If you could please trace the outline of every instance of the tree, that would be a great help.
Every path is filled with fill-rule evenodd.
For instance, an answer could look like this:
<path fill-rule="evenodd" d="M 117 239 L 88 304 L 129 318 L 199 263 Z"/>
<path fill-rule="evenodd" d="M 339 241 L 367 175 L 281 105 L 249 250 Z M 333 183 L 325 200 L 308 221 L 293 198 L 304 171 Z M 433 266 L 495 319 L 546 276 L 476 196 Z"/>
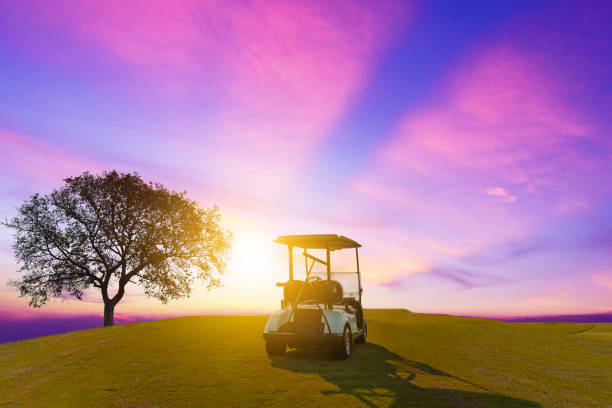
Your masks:
<path fill-rule="evenodd" d="M 124 296 L 126 286 L 130 283 L 141 284 L 146 294 L 163 302 L 189 295 L 195 280 L 206 281 L 208 289 L 220 285 L 219 277 L 225 271 L 225 257 L 230 247 L 231 233 L 221 228 L 218 208 L 202 209 L 184 193 L 171 192 L 160 184 L 145 183 L 137 173 L 127 174 L 110 171 L 97 176 L 86 172 L 77 177 L 64 179 L 65 185 L 48 195 L 35 195 L 18 207 L 18 215 L 3 224 L 15 231 L 13 248 L 23 276 L 18 280 L 10 280 L 8 285 L 17 287 L 22 297 L 29 298 L 29 306 L 42 307 L 51 297 L 64 298 L 69 295 L 81 300 L 84 292 L 92 287 L 99 288 L 104 304 L 104 326 L 113 325 L 114 309 Z"/>

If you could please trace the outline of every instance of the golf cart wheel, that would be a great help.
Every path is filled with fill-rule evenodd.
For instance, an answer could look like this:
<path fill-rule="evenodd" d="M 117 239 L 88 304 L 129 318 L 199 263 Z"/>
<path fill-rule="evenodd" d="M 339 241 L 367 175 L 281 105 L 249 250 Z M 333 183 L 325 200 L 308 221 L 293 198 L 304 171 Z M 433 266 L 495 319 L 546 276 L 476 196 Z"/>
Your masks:
<path fill-rule="evenodd" d="M 279 355 L 284 353 L 286 349 L 286 344 L 279 342 L 270 341 L 266 341 L 265 345 L 267 354 L 270 355 Z"/>
<path fill-rule="evenodd" d="M 339 359 L 344 359 L 348 358 L 351 354 L 352 350 L 352 334 L 349 326 L 347 325 L 344 329 L 341 343 L 337 346 L 336 353 L 336 357 L 341 358 Z"/>
<path fill-rule="evenodd" d="M 367 338 L 367 324 L 364 320 L 363 325 L 363 331 L 362 335 L 358 337 L 355 341 L 355 343 L 362 344 L 363 344 L 366 342 Z"/>

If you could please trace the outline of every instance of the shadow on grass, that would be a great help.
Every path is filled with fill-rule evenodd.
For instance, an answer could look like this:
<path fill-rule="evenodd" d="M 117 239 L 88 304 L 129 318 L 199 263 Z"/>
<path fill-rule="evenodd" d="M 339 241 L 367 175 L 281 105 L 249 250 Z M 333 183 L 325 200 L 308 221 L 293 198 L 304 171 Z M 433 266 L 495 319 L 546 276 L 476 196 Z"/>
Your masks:
<path fill-rule="evenodd" d="M 375 343 L 355 346 L 353 355 L 347 360 L 335 360 L 316 350 L 291 350 L 282 356 L 271 357 L 271 363 L 275 367 L 298 373 L 317 374 L 330 383 L 336 386 L 338 390 L 322 391 L 324 395 L 344 394 L 353 396 L 366 405 L 372 407 L 497 407 L 530 408 L 541 407 L 538 403 L 488 392 L 485 388 L 434 368 L 426 364 L 408 360 Z"/>

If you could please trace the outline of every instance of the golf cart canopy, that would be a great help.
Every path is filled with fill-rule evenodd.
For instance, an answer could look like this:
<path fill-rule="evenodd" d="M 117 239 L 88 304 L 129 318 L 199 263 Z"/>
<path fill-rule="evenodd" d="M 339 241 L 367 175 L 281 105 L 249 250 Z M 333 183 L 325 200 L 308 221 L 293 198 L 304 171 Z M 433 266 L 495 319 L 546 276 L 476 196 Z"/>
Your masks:
<path fill-rule="evenodd" d="M 333 234 L 315 234 L 313 235 L 295 235 L 279 236 L 274 242 L 292 247 L 296 247 L 306 249 L 327 249 L 332 251 L 349 248 L 358 248 L 362 246 L 355 241 L 344 236 Z"/>

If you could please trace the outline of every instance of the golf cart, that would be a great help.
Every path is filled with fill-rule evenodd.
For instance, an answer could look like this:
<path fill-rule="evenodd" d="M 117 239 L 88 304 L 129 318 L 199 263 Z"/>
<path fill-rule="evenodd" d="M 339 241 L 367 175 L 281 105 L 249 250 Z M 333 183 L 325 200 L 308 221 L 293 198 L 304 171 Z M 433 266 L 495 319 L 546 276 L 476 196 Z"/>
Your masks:
<path fill-rule="evenodd" d="M 285 353 L 287 346 L 296 348 L 313 347 L 324 347 L 330 349 L 338 358 L 347 358 L 351 354 L 353 343 L 365 343 L 367 335 L 367 326 L 364 319 L 361 300 L 362 292 L 358 252 L 360 244 L 346 237 L 333 234 L 299 235 L 279 236 L 274 242 L 288 246 L 289 255 L 289 281 L 276 283 L 277 287 L 283 287 L 284 297 L 281 301 L 281 309 L 273 313 L 269 318 L 263 333 L 267 353 L 273 355 Z M 356 272 L 332 272 L 330 255 L 332 251 L 355 248 Z M 305 261 L 305 276 L 303 280 L 294 279 L 294 268 L 293 257 L 295 247 L 304 249 L 302 255 Z M 310 250 L 324 250 L 326 255 L 325 261 L 308 252 Z M 313 271 L 314 264 L 325 267 L 323 271 Z"/>

